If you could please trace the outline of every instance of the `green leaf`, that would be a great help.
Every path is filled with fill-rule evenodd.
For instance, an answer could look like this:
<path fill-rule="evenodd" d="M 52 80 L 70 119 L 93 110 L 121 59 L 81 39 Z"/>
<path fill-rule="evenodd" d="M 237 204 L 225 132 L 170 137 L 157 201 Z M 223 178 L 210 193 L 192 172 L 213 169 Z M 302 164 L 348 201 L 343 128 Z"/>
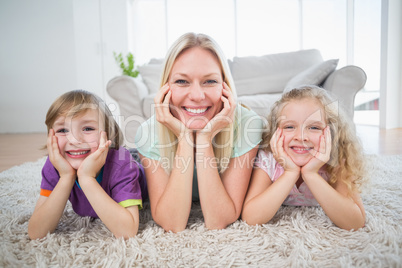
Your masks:
<path fill-rule="evenodd" d="M 134 56 L 130 51 L 126 56 L 124 60 L 122 53 L 117 54 L 116 52 L 113 52 L 114 57 L 116 62 L 120 68 L 121 70 L 123 75 L 127 75 L 133 77 L 137 77 L 140 71 L 136 70 Z M 126 58 L 126 62 L 125 60 Z M 127 61 L 127 65 L 126 63 Z"/>

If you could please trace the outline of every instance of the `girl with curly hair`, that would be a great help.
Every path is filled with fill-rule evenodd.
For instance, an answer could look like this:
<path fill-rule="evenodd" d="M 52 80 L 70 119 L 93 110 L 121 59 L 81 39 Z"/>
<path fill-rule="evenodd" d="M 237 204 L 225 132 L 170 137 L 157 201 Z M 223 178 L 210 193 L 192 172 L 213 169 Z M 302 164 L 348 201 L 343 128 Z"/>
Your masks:
<path fill-rule="evenodd" d="M 305 86 L 291 90 L 284 94 L 280 100 L 275 103 L 268 118 L 268 125 L 256 161 L 242 213 L 242 219 L 251 225 L 268 223 L 282 205 L 295 206 L 321 206 L 324 211 L 334 224 L 341 228 L 349 230 L 363 227 L 365 223 L 365 212 L 360 195 L 360 187 L 363 181 L 365 168 L 365 161 L 362 148 L 356 135 L 354 125 L 342 110 L 338 103 L 333 101 L 325 90 L 314 86 Z"/>

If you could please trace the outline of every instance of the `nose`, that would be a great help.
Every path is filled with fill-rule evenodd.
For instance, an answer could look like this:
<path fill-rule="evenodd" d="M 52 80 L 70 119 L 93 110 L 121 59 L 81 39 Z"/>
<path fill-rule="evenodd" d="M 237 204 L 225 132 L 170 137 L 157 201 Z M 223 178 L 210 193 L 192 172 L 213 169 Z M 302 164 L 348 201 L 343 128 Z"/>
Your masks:
<path fill-rule="evenodd" d="M 304 132 L 302 128 L 297 128 L 295 131 L 294 139 L 297 140 L 303 141 L 307 141 L 308 139 L 307 135 Z"/>
<path fill-rule="evenodd" d="M 71 131 L 68 136 L 68 140 L 70 144 L 74 145 L 78 145 L 82 143 L 82 138 L 80 132 L 78 131 L 75 132 Z"/>
<path fill-rule="evenodd" d="M 189 98 L 194 101 L 198 102 L 203 100 L 204 98 L 205 100 L 205 93 L 203 89 L 200 85 L 196 84 L 195 84 L 190 87 Z"/>

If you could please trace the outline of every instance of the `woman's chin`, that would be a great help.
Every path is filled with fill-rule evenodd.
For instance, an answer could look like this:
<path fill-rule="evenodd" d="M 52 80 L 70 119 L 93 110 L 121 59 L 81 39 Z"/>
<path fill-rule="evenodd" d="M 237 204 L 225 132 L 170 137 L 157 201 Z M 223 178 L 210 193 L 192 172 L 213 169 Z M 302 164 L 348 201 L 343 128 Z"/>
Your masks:
<path fill-rule="evenodd" d="M 195 131 L 204 129 L 208 123 L 209 121 L 207 118 L 203 117 L 193 117 L 186 121 L 185 124 L 187 128 Z"/>
<path fill-rule="evenodd" d="M 205 128 L 206 124 L 205 122 L 190 122 L 192 123 L 188 123 L 187 122 L 186 127 L 191 130 L 197 131 L 201 130 Z"/>

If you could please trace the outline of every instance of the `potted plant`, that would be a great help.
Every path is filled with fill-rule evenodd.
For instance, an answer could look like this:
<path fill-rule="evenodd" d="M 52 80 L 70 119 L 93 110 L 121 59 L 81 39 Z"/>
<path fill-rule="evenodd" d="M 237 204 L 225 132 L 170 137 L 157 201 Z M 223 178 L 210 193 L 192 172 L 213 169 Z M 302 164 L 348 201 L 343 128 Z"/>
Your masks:
<path fill-rule="evenodd" d="M 113 52 L 116 62 L 119 66 L 122 71 L 122 74 L 125 75 L 129 76 L 134 77 L 134 78 L 138 76 L 139 72 L 136 68 L 135 66 L 135 62 L 133 54 L 130 51 L 126 56 L 126 61 L 125 61 L 123 56 L 122 53 L 117 54 L 116 52 Z"/>

